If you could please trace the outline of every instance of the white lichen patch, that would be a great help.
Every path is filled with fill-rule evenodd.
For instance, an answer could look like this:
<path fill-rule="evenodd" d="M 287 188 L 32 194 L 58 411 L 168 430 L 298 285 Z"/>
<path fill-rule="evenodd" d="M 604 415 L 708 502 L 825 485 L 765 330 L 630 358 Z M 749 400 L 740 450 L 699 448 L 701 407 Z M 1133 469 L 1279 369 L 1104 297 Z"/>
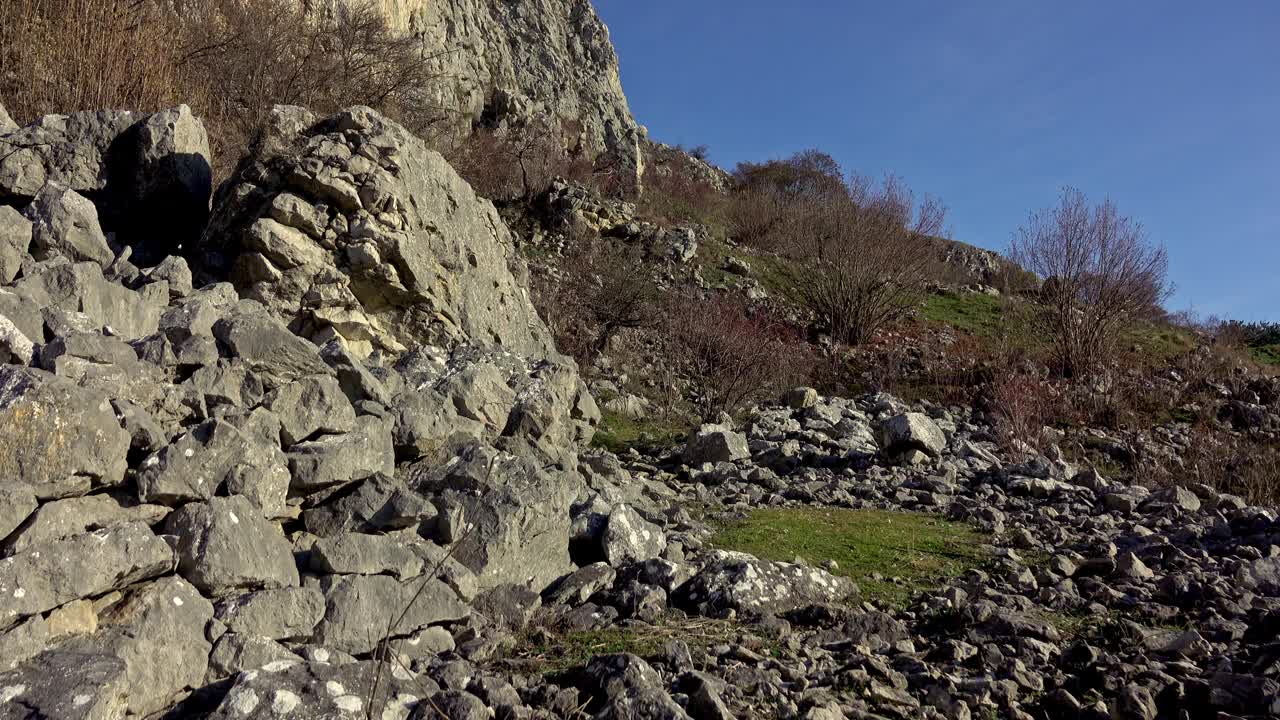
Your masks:
<path fill-rule="evenodd" d="M 14 685 L 0 688 L 0 704 L 4 704 L 8 703 L 17 697 L 23 694 L 26 690 L 25 685 Z"/>
<path fill-rule="evenodd" d="M 296 694 L 290 691 L 281 689 L 276 691 L 273 698 L 272 707 L 272 712 L 277 715 L 285 715 L 291 713 L 301 703 L 301 698 Z"/>

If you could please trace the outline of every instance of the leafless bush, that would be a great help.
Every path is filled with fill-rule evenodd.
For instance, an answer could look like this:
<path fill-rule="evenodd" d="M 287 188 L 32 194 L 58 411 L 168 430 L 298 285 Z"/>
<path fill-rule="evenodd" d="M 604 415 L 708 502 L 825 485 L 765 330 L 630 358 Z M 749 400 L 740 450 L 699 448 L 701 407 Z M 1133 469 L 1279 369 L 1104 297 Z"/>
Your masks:
<path fill-rule="evenodd" d="M 1052 409 L 1056 394 L 1053 387 L 1045 379 L 1026 373 L 1011 373 L 996 380 L 991 387 L 990 407 L 994 425 L 1002 444 L 1009 450 L 1017 453 L 1040 448 L 1042 431 L 1052 418 Z"/>
<path fill-rule="evenodd" d="M 0 4 L 0 95 L 15 118 L 24 122 L 46 113 L 108 108 L 151 109 L 184 101 L 185 75 L 181 66 L 182 50 L 173 37 L 181 30 L 177 19 L 149 0 L 3 0 Z"/>
<path fill-rule="evenodd" d="M 1155 315 L 1171 290 L 1167 283 L 1167 256 L 1163 247 L 1150 243 L 1141 224 L 1120 214 L 1110 199 L 1092 207 L 1082 192 L 1067 187 L 1058 206 L 1031 214 L 1028 224 L 1015 233 L 1010 254 L 1016 262 L 1045 279 L 1040 292 L 1041 319 L 1051 337 L 1058 371 L 1068 376 L 1089 372 L 1110 357 L 1124 331 L 1140 320 Z"/>
<path fill-rule="evenodd" d="M 695 405 L 704 418 L 713 418 L 721 412 L 735 412 L 754 399 L 775 396 L 781 389 L 797 384 L 807 373 L 809 360 L 801 339 L 794 329 L 776 319 L 759 312 L 752 313 L 738 301 L 723 296 L 708 300 L 680 298 L 669 316 L 669 335 L 692 383 Z"/>
<path fill-rule="evenodd" d="M 809 275 L 797 288 L 801 301 L 823 322 L 837 341 L 855 345 L 867 342 L 876 331 L 910 312 L 922 295 L 929 280 L 936 275 L 935 238 L 942 234 L 946 208 L 930 197 L 917 204 L 911 192 L 892 177 L 877 185 L 860 178 L 852 178 L 844 195 L 810 201 L 802 205 L 796 222 L 792 226 L 790 252 L 806 264 Z"/>
<path fill-rule="evenodd" d="M 1215 431 L 1205 426 L 1198 426 L 1192 429 L 1191 441 L 1181 459 L 1181 466 L 1158 468 L 1147 476 L 1154 483 L 1172 483 L 1185 484 L 1190 481 L 1201 482 L 1223 492 L 1240 496 L 1253 505 L 1280 505 L 1280 444 L 1247 435 L 1236 435 Z"/>
<path fill-rule="evenodd" d="M 556 178 L 564 178 L 582 184 L 599 188 L 598 167 L 583 156 L 566 149 L 572 142 L 571 123 L 558 123 L 543 119 L 520 125 L 496 129 L 482 128 L 472 134 L 456 137 L 442 152 L 463 178 L 481 195 L 495 201 L 508 201 L 531 198 L 545 191 Z"/>
<path fill-rule="evenodd" d="M 559 350 L 572 356 L 581 364 L 588 364 L 607 349 L 610 342 L 620 331 L 650 326 L 657 320 L 658 291 L 651 277 L 645 272 L 638 252 L 615 246 L 587 232 L 579 232 L 573 239 L 572 248 L 562 264 L 562 277 L 542 279 L 535 286 L 535 301 L 543 317 L 552 328 Z"/>

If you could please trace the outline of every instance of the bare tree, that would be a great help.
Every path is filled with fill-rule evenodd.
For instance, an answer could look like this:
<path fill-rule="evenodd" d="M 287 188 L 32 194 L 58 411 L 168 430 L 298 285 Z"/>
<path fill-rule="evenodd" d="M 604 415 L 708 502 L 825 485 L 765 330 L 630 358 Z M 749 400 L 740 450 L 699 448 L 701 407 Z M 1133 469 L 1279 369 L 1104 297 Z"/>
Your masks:
<path fill-rule="evenodd" d="M 1052 340 L 1058 370 L 1067 377 L 1087 372 L 1108 358 L 1125 331 L 1140 320 L 1154 316 L 1173 290 L 1167 281 L 1167 254 L 1164 247 L 1150 242 L 1141 223 L 1120 214 L 1110 199 L 1093 206 L 1081 191 L 1066 187 L 1057 206 L 1032 213 L 1027 224 L 1014 233 L 1010 255 L 1016 262 L 1045 280 L 1040 293 L 1041 318 Z"/>
<path fill-rule="evenodd" d="M 827 327 L 835 340 L 855 345 L 869 341 L 877 330 L 912 311 L 936 270 L 937 260 L 934 245 L 943 232 L 946 208 L 930 197 L 917 204 L 911 191 L 892 177 L 878 184 L 856 176 L 850 179 L 844 193 L 804 199 L 792 205 L 788 228 L 790 252 L 806 264 L 807 277 L 796 286 L 800 299 Z"/>

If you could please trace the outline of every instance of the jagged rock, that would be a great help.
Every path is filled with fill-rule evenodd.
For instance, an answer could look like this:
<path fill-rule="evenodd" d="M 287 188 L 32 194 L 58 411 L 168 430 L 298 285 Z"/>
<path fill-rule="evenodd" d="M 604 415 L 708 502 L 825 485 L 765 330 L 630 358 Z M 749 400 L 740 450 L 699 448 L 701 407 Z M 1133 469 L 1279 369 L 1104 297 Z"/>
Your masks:
<path fill-rule="evenodd" d="M 383 419 L 371 416 L 362 416 L 353 420 L 353 431 L 345 434 L 321 436 L 315 439 L 293 445 L 288 454 L 289 466 L 292 476 L 290 487 L 296 494 L 304 494 L 365 479 L 379 473 L 389 474 L 395 471 L 395 456 L 391 431 Z"/>
<path fill-rule="evenodd" d="M 248 448 L 240 463 L 232 469 L 226 480 L 226 489 L 232 495 L 242 495 L 268 518 L 280 518 L 290 515 L 287 502 L 291 479 L 287 455 L 280 448 L 281 425 L 278 416 L 259 406 L 244 416 L 228 418 L 241 432 L 248 444 Z"/>
<path fill-rule="evenodd" d="M 113 408 L 105 396 L 38 370 L 5 366 L 0 368 L 0 477 L 26 483 L 41 500 L 83 494 L 93 487 L 117 485 L 123 481 L 130 441 L 128 433 L 118 425 Z"/>
<path fill-rule="evenodd" d="M 265 400 L 265 406 L 277 415 L 281 422 L 281 438 L 286 446 L 294 445 L 310 438 L 317 433 L 334 434 L 350 432 L 354 429 L 356 418 L 355 412 L 336 378 L 330 375 L 302 378 L 287 384 L 270 393 Z"/>
<path fill-rule="evenodd" d="M 151 526 L 158 524 L 170 512 L 169 508 L 156 505 L 138 505 L 128 506 L 111 496 L 99 494 L 50 502 L 43 505 L 30 518 L 20 531 L 3 545 L 9 555 L 23 552 L 93 530 L 115 527 L 135 522 L 141 522 Z M 6 535 L 0 525 L 0 536 Z"/>
<path fill-rule="evenodd" d="M 387 475 L 376 475 L 356 485 L 354 491 L 324 505 L 307 510 L 304 514 L 304 521 L 308 531 L 320 537 L 329 537 L 345 532 L 369 532 L 410 527 L 435 517 L 437 513 L 436 507 L 420 494 L 406 487 L 403 482 Z"/>
<path fill-rule="evenodd" d="M 481 446 L 474 446 L 465 451 L 456 461 L 419 480 L 423 487 L 429 487 L 461 509 L 464 529 L 456 534 L 457 543 L 454 558 L 477 574 L 482 590 L 508 583 L 525 585 L 540 590 L 569 571 L 569 510 L 582 481 L 570 473 L 542 469 L 525 457 L 517 457 Z"/>
<path fill-rule="evenodd" d="M 247 670 L 253 670 L 277 663 L 303 662 L 302 658 L 274 640 L 266 637 L 229 632 L 219 637 L 208 660 L 208 673 L 210 678 L 215 679 L 225 678 Z"/>
<path fill-rule="evenodd" d="M 289 545 L 277 527 L 264 519 L 259 511 L 246 499 L 240 496 L 211 498 L 208 502 L 190 503 L 176 510 L 166 521 L 166 533 L 177 536 L 178 567 L 181 574 L 199 589 L 216 596 L 230 590 L 243 589 L 291 587 L 299 585 L 299 577 Z"/>
<path fill-rule="evenodd" d="M 188 264 L 184 258 L 174 255 L 165 258 L 157 265 L 142 272 L 149 282 L 165 281 L 171 300 L 188 297 L 193 291 L 193 276 Z"/>
<path fill-rule="evenodd" d="M 325 600 L 322 592 L 310 587 L 265 590 L 244 595 L 225 601 L 218 606 L 216 618 L 226 625 L 229 632 L 280 640 L 309 636 L 325 614 Z"/>
<path fill-rule="evenodd" d="M 60 256 L 73 262 L 88 261 L 105 268 L 114 261 L 115 255 L 110 249 L 98 221 L 97 210 L 91 202 L 73 190 L 56 183 L 50 183 L 43 188 L 24 212 L 32 223 L 31 254 L 38 261 Z"/>
<path fill-rule="evenodd" d="M 14 294 L 33 307 L 85 314 L 100 328 L 110 328 L 114 336 L 127 340 L 143 338 L 156 333 L 162 312 L 168 301 L 168 293 L 163 283 L 155 283 L 134 291 L 106 279 L 100 266 L 93 262 L 70 263 L 60 259 L 32 266 L 13 286 Z M 6 308 L 5 313 L 30 337 L 43 337 L 43 328 L 27 328 Z"/>
<path fill-rule="evenodd" d="M 18 327 L 4 315 L 0 315 L 0 364 L 11 363 L 25 366 L 31 364 L 34 354 L 34 345 Z"/>
<path fill-rule="evenodd" d="M 0 136 L 0 198 L 31 199 L 48 183 L 59 183 L 95 202 L 105 230 L 117 233 L 123 243 L 140 249 L 145 257 L 159 261 L 175 247 L 193 239 L 207 220 L 212 183 L 209 145 L 204 127 L 185 105 L 149 115 L 139 113 L 106 111 L 43 116 L 28 126 Z M 154 228 L 166 228 L 158 234 Z"/>
<path fill-rule="evenodd" d="M 903 454 L 912 451 L 922 452 L 931 457 L 938 457 L 946 445 L 946 437 L 933 420 L 921 413 L 907 413 L 891 417 L 882 424 L 880 431 L 881 447 L 887 455 Z"/>
<path fill-rule="evenodd" d="M 98 595 L 169 572 L 174 568 L 174 552 L 143 523 L 135 522 L 113 528 L 99 530 L 41 546 L 37 549 L 0 560 L 0 627 L 5 627 L 22 618 L 47 611 L 74 600 Z"/>
<path fill-rule="evenodd" d="M 404 582 L 382 575 L 326 576 L 320 584 L 326 600 L 326 615 L 316 629 L 314 637 L 316 642 L 356 655 L 372 651 L 384 638 L 404 637 L 430 625 L 461 620 L 468 616 L 469 610 L 446 583 L 429 576 L 423 576 Z"/>
<path fill-rule="evenodd" d="M 617 575 L 617 571 L 606 562 L 598 562 L 578 569 L 563 579 L 547 593 L 547 603 L 559 603 L 574 607 L 584 604 L 595 594 L 610 587 Z"/>
<path fill-rule="evenodd" d="M 205 638 L 205 626 L 213 616 L 213 605 L 183 579 L 167 577 L 145 585 L 102 613 L 99 632 L 91 636 L 82 636 L 66 643 L 60 649 L 75 649 L 87 654 L 103 651 L 123 661 L 130 686 L 126 704 L 129 714 L 144 716 L 169 708 L 183 691 L 203 685 L 210 645 Z"/>
<path fill-rule="evenodd" d="M 790 408 L 800 410 L 809 408 L 817 405 L 819 398 L 817 391 L 809 387 L 798 387 L 784 393 L 782 399 L 782 403 Z"/>
<path fill-rule="evenodd" d="M 619 505 L 610 513 L 601 539 L 605 559 L 611 565 L 615 567 L 660 556 L 667 546 L 666 536 L 660 528 L 647 521 L 628 505 Z"/>
<path fill-rule="evenodd" d="M 275 319 L 260 304 L 250 301 L 243 301 L 225 310 L 225 314 L 212 325 L 212 333 L 234 355 L 276 387 L 304 377 L 328 374 L 332 372 L 320 357 L 317 347 L 292 333 Z"/>
<path fill-rule="evenodd" d="M 23 622 L 5 631 L 0 631 L 0 672 L 5 672 L 15 668 L 44 651 L 51 644 L 51 635 L 48 624 L 42 616 L 36 615 L 28 618 Z"/>
<path fill-rule="evenodd" d="M 215 711 L 209 716 L 210 720 L 278 720 L 283 717 L 356 720 L 368 716 L 367 695 L 376 678 L 381 678 L 381 687 L 371 716 L 389 719 L 407 717 L 422 697 L 420 689 L 388 663 L 379 669 L 377 662 L 367 661 L 337 665 L 324 662 L 307 662 L 279 661 L 260 668 L 241 673 Z"/>
<path fill-rule="evenodd" d="M 353 108 L 301 129 L 297 136 L 265 142 L 264 148 L 296 143 L 301 152 L 273 158 L 270 173 L 263 165 L 267 157 L 249 157 L 236 178 L 259 177 L 257 184 L 233 183 L 220 193 L 213 222 L 202 246 L 202 265 L 209 271 L 228 274 L 247 297 L 259 300 L 309 338 L 335 334 L 363 356 L 376 347 L 394 353 L 421 343 L 449 347 L 468 341 L 497 345 L 522 355 L 542 357 L 551 351 L 550 335 L 508 267 L 519 265 L 509 232 L 491 204 L 478 198 L 441 157 L 400 126 L 367 108 Z M 296 196 L 326 206 L 297 209 Z M 319 217 L 325 217 L 323 235 L 311 236 L 319 230 Z"/>
<path fill-rule="evenodd" d="M 714 551 L 710 560 L 681 591 L 681 599 L 688 605 L 697 607 L 704 613 L 732 610 L 760 613 L 778 613 L 807 605 L 838 603 L 857 592 L 857 586 L 847 578 L 834 576 L 823 570 L 803 565 L 760 560 L 744 553 Z"/>
<path fill-rule="evenodd" d="M 687 464 L 696 465 L 705 463 L 730 462 L 749 458 L 751 454 L 745 436 L 723 425 L 705 424 L 692 434 L 681 455 Z"/>
<path fill-rule="evenodd" d="M 24 258 L 29 250 L 33 233 L 33 224 L 15 209 L 7 206 L 0 206 L 0 286 L 13 282 L 21 269 Z"/>
<path fill-rule="evenodd" d="M 7 134 L 20 128 L 0 102 L 0 134 Z"/>
<path fill-rule="evenodd" d="M 83 652 L 66 648 L 43 653 L 16 670 L 0 674 L 0 713 L 12 718 L 39 718 L 43 720 L 116 720 L 124 717 L 132 688 L 127 675 L 127 667 L 124 661 L 106 652 Z"/>
<path fill-rule="evenodd" d="M 359 574 L 366 575 L 391 574 L 403 580 L 415 577 L 422 573 L 424 565 L 423 559 L 398 539 L 390 536 L 353 533 L 346 533 L 320 539 L 312 546 L 310 560 L 313 569 L 326 574 Z"/>
<path fill-rule="evenodd" d="M 12 533 L 37 509 L 38 503 L 35 493 L 31 487 L 22 482 L 9 480 L 0 484 L 0 541 L 4 541 Z"/>
<path fill-rule="evenodd" d="M 210 420 L 193 429 L 144 461 L 137 475 L 139 498 L 142 502 L 175 504 L 212 498 L 249 451 L 249 444 L 244 435 L 231 424 L 220 420 Z"/>

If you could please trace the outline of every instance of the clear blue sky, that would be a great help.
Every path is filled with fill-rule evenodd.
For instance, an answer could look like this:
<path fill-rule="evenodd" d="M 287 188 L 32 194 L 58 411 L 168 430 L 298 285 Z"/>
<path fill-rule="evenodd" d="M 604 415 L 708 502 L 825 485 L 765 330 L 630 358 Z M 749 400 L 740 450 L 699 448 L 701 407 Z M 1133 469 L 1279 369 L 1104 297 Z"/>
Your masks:
<path fill-rule="evenodd" d="M 1253 320 L 1280 320 L 1280 0 L 1090 0 L 1063 2 L 1040 0 L 890 0 L 873 3 L 841 0 L 595 0 L 620 54 L 623 82 L 634 113 L 657 141 L 710 146 L 712 160 L 730 169 L 739 161 L 781 157 L 811 146 L 826 150 L 850 170 L 873 175 L 896 173 L 917 191 L 938 195 L 948 206 L 953 237 L 999 251 L 1031 209 L 1052 205 L 1061 186 L 1074 185 L 1097 199 L 1107 194 L 1169 248 L 1172 278 L 1179 288 L 1168 307 Z"/>

